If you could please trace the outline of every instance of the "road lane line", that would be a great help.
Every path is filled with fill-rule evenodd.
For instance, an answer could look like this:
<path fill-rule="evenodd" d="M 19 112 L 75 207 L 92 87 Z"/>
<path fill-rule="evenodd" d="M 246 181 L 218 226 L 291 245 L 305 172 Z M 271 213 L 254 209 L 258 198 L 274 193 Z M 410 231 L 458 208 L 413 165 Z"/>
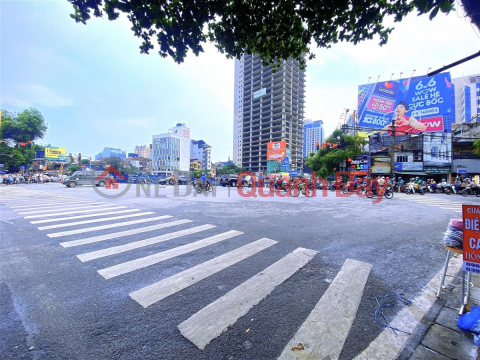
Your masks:
<path fill-rule="evenodd" d="M 46 214 L 25 216 L 24 218 L 27 219 L 43 217 L 50 217 L 68 215 L 72 214 L 87 213 L 91 213 L 95 212 L 127 208 L 127 206 L 106 205 L 102 205 L 100 206 L 86 210 L 70 211 L 50 214 L 50 213 Z"/>
<path fill-rule="evenodd" d="M 132 250 L 166 241 L 177 238 L 182 236 L 189 235 L 217 227 L 214 225 L 207 224 L 166 234 L 150 238 L 121 245 L 78 255 L 76 256 L 83 262 L 84 262 L 104 257 L 113 255 Z"/>
<path fill-rule="evenodd" d="M 145 308 L 212 275 L 249 257 L 277 243 L 277 241 L 265 238 L 263 238 L 254 242 L 241 247 L 198 265 L 143 288 L 129 294 L 132 299 L 136 301 Z"/>
<path fill-rule="evenodd" d="M 278 359 L 338 359 L 355 318 L 364 290 L 365 285 L 373 265 L 351 259 L 347 259 L 335 278 L 298 331 L 285 347 L 282 353 Z M 291 350 L 299 343 L 305 346 L 302 350 Z"/>
<path fill-rule="evenodd" d="M 412 304 L 403 308 L 390 323 L 391 326 L 411 334 L 413 333 L 426 314 L 434 304 L 437 299 L 436 295 L 439 288 L 443 267 L 434 276 L 422 289 L 418 295 L 412 300 Z M 377 338 L 371 342 L 367 348 L 354 358 L 354 360 L 385 359 L 396 359 L 400 355 L 411 335 L 400 332 L 394 333 L 388 328 L 381 332 Z M 458 274 L 461 270 L 463 264 L 463 260 L 461 256 L 459 258 L 451 256 L 448 268 L 450 274 Z"/>
<path fill-rule="evenodd" d="M 182 255 L 199 249 L 225 240 L 242 234 L 243 232 L 232 230 L 227 232 L 212 236 L 198 241 L 165 251 L 141 258 L 126 262 L 113 266 L 99 270 L 97 272 L 106 279 L 108 279 L 159 263 L 168 259 Z"/>
<path fill-rule="evenodd" d="M 165 215 L 163 216 L 153 217 L 130 221 L 112 224 L 104 225 L 88 228 L 79 229 L 61 232 L 48 234 L 46 235 L 51 238 L 69 235 L 75 234 L 79 234 L 87 232 L 91 232 L 101 230 L 131 225 L 160 220 L 173 217 L 169 215 Z"/>
<path fill-rule="evenodd" d="M 82 239 L 65 242 L 60 243 L 60 245 L 66 248 L 71 247 L 99 242 L 117 238 L 124 237 L 137 234 L 160 229 L 193 222 L 192 220 L 175 220 L 177 221 L 166 222 L 168 223 L 157 224 L 152 226 L 134 229 L 123 231 Z"/>
<path fill-rule="evenodd" d="M 259 303 L 279 285 L 289 278 L 297 271 L 313 259 L 317 252 L 315 251 L 302 248 L 298 248 L 292 252 L 254 276 L 242 284 L 207 306 L 183 322 L 178 327 L 180 333 L 199 348 L 203 350 L 211 341 L 223 333 L 241 317 L 247 314 L 250 309 Z"/>
<path fill-rule="evenodd" d="M 78 219 L 92 217 L 103 215 L 115 215 L 123 213 L 129 213 L 134 212 L 141 211 L 141 209 L 128 209 L 130 210 L 114 211 L 108 210 L 110 211 L 103 213 L 105 214 L 90 214 L 74 216 L 67 217 L 63 217 L 52 219 L 46 219 L 42 220 L 30 221 L 31 224 L 36 224 L 54 222 L 61 221 Z"/>
<path fill-rule="evenodd" d="M 74 226 L 78 225 L 94 223 L 107 221 L 116 220 L 127 218 L 136 217 L 154 214 L 154 212 L 143 212 L 139 213 L 129 214 L 111 217 L 99 218 L 92 219 L 66 223 L 49 225 L 41 227 L 38 227 L 39 230 L 45 230 L 57 228 Z"/>

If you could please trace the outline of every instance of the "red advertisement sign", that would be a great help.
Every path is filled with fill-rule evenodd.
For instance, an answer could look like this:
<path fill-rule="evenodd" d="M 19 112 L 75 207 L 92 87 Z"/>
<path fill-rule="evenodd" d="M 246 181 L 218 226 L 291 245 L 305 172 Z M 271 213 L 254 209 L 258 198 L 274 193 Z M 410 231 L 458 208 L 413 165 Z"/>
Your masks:
<path fill-rule="evenodd" d="M 480 205 L 462 205 L 463 213 L 463 270 L 471 272 L 480 273 Z"/>
<path fill-rule="evenodd" d="M 380 97 L 372 96 L 368 104 L 368 109 L 370 109 L 383 112 L 388 113 L 392 112 L 394 108 L 394 100 L 390 100 L 381 98 Z"/>
<path fill-rule="evenodd" d="M 424 130 L 425 132 L 438 131 L 444 131 L 443 118 L 442 116 L 437 116 L 439 117 L 433 117 L 426 119 L 419 119 L 418 121 L 426 125 L 426 130 Z M 411 133 L 417 133 L 423 131 L 416 129 L 412 129 Z"/>
<path fill-rule="evenodd" d="M 274 160 L 283 159 L 286 155 L 286 150 L 284 149 L 280 150 L 268 150 L 267 153 L 267 160 Z"/>
<path fill-rule="evenodd" d="M 267 150 L 286 150 L 286 141 L 280 141 L 276 142 L 268 142 L 267 145 Z"/>

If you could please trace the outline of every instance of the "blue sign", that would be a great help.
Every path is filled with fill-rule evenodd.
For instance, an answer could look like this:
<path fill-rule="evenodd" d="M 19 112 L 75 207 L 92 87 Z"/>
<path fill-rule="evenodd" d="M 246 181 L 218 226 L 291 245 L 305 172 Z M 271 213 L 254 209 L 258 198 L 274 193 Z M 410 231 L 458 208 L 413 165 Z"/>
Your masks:
<path fill-rule="evenodd" d="M 467 174 L 467 172 L 468 171 L 459 169 L 458 171 L 457 169 L 457 174 Z"/>
<path fill-rule="evenodd" d="M 293 176 L 299 176 L 300 172 L 299 170 L 292 170 L 290 171 L 289 172 L 289 176 L 295 177 Z"/>
<path fill-rule="evenodd" d="M 23 165 L 21 165 L 20 168 L 23 173 L 25 170 L 25 166 Z"/>
<path fill-rule="evenodd" d="M 289 157 L 285 157 L 284 156 L 283 161 L 281 165 L 282 167 L 285 166 L 289 166 Z"/>

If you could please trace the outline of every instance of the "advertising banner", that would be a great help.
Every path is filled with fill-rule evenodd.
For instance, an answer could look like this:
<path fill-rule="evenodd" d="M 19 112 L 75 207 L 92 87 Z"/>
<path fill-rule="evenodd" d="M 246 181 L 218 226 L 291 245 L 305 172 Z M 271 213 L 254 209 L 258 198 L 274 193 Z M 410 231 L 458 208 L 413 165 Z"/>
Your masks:
<path fill-rule="evenodd" d="M 451 133 L 445 133 L 435 133 L 425 134 L 423 137 L 423 159 L 424 165 L 429 166 L 450 166 L 452 162 Z"/>
<path fill-rule="evenodd" d="M 54 148 L 45 148 L 45 159 L 50 161 L 65 162 L 66 162 L 66 149 L 64 148 L 60 148 L 56 147 Z"/>
<path fill-rule="evenodd" d="M 395 171 L 423 171 L 423 162 L 395 162 L 394 167 Z"/>
<path fill-rule="evenodd" d="M 351 164 L 350 170 L 353 171 L 368 171 L 369 163 L 369 155 L 358 155 L 353 158 Z"/>
<path fill-rule="evenodd" d="M 462 205 L 463 219 L 463 271 L 480 273 L 480 205 Z"/>
<path fill-rule="evenodd" d="M 267 145 L 267 160 L 272 160 L 283 159 L 286 155 L 287 157 L 286 145 L 286 141 L 281 141 L 277 142 L 268 142 Z"/>
<path fill-rule="evenodd" d="M 454 91 L 451 81 L 450 73 L 446 72 L 429 78 L 425 76 L 395 80 L 363 85 L 359 85 L 358 96 L 358 126 L 367 128 L 388 130 L 393 118 L 396 118 L 396 130 L 403 133 L 424 132 L 442 131 L 446 128 L 444 124 L 444 116 L 449 115 L 455 110 L 452 101 Z"/>
<path fill-rule="evenodd" d="M 386 156 L 372 156 L 372 164 L 370 168 L 372 174 L 389 174 L 391 171 L 391 161 L 390 157 Z"/>

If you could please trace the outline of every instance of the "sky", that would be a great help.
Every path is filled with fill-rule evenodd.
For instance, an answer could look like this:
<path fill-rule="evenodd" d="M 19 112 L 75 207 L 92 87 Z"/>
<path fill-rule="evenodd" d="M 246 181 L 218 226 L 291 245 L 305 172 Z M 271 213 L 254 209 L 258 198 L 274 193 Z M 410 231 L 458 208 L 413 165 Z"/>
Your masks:
<path fill-rule="evenodd" d="M 142 41 L 133 35 L 130 24 L 125 17 L 113 22 L 105 18 L 93 18 L 85 25 L 76 23 L 69 16 L 73 8 L 66 0 L 0 1 L 1 68 L 0 73 L 0 109 L 18 112 L 31 107 L 38 109 L 43 115 L 48 125 L 47 135 L 39 143 L 65 147 L 68 153 L 82 153 L 82 157 L 95 156 L 107 146 L 133 152 L 135 145 L 150 145 L 152 135 L 166 132 L 178 122 L 185 123 L 191 130 L 191 139 L 202 139 L 212 146 L 212 161 L 226 161 L 233 153 L 234 60 L 228 59 L 210 44 L 204 46 L 205 51 L 198 58 L 191 52 L 184 63 L 178 65 L 170 58 L 161 58 L 155 49 L 148 55 L 140 55 L 138 47 Z M 386 46 L 378 47 L 378 38 L 355 45 L 344 43 L 335 44 L 329 49 L 314 49 L 317 58 L 308 62 L 306 73 L 306 107 L 305 118 L 324 121 L 325 134 L 330 134 L 344 119 L 345 109 L 356 109 L 357 85 L 393 78 L 408 77 L 415 71 L 415 75 L 422 75 L 477 52 L 480 44 L 480 33 L 462 14 L 461 6 L 457 4 L 457 11 L 447 15 L 439 14 L 433 21 L 413 13 L 400 23 L 392 23 L 395 28 Z M 480 73 L 480 57 L 450 69 L 453 78 Z"/>

